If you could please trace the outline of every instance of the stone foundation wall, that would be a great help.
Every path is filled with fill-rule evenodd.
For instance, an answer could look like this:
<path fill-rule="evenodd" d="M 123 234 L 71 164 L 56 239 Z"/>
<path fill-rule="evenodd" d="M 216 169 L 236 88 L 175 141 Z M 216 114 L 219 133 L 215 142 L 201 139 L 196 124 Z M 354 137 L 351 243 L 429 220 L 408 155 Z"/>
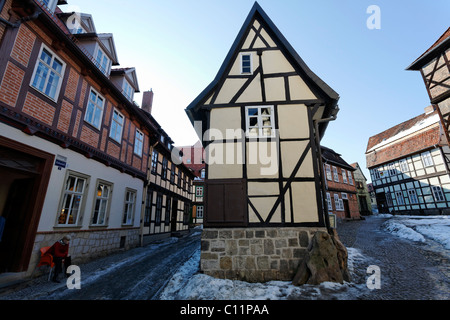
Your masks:
<path fill-rule="evenodd" d="M 217 278 L 248 281 L 249 282 L 262 282 L 274 280 L 288 281 L 292 280 L 299 265 L 315 232 L 319 230 L 327 230 L 323 228 L 233 228 L 229 229 L 219 228 L 205 228 L 202 233 L 201 248 L 201 271 L 206 274 Z"/>
<path fill-rule="evenodd" d="M 130 228 L 128 229 L 116 229 L 94 230 L 85 230 L 66 232 L 47 232 L 37 233 L 35 240 L 33 251 L 28 269 L 30 273 L 37 275 L 46 271 L 47 268 L 37 268 L 34 270 L 40 259 L 40 250 L 42 247 L 51 246 L 65 235 L 71 235 L 69 254 L 71 255 L 73 264 L 80 264 L 96 258 L 108 255 L 119 250 L 127 250 L 136 247 L 140 245 L 140 228 Z"/>

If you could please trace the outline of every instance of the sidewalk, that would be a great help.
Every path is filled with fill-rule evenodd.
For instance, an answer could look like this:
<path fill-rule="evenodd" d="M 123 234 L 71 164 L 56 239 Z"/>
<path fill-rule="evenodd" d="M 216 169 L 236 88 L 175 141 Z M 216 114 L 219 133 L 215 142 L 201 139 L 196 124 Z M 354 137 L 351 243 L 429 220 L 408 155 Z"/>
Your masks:
<path fill-rule="evenodd" d="M 48 280 L 48 275 L 47 271 L 44 275 L 33 278 L 26 278 L 18 282 L 2 288 L 0 288 L 0 300 L 30 300 L 45 299 L 57 291 L 61 291 L 67 288 L 66 279 L 61 274 L 59 277 L 60 283 L 56 283 Z M 95 259 L 83 264 L 79 265 L 82 275 L 82 279 L 86 280 L 93 277 L 98 277 L 100 274 L 105 273 L 110 269 L 126 263 L 140 255 L 146 255 L 152 250 L 175 243 L 184 238 L 180 238 L 172 237 L 154 241 L 142 247 L 138 247 L 125 251 L 117 252 L 107 256 Z M 188 235 L 192 233 L 191 231 Z"/>

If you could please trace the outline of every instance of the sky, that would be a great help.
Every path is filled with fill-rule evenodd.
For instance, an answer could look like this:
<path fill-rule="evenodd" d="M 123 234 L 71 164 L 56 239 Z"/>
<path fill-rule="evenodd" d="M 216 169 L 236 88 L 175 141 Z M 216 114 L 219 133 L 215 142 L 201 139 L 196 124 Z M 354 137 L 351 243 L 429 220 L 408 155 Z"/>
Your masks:
<path fill-rule="evenodd" d="M 398 124 L 421 114 L 430 103 L 426 88 L 418 71 L 406 71 L 407 67 L 433 44 L 450 25 L 450 0 L 425 1 L 421 0 L 258 0 L 259 4 L 311 70 L 340 95 L 339 106 L 340 110 L 337 120 L 330 123 L 322 141 L 323 145 L 336 151 L 349 163 L 358 162 L 369 183 L 370 175 L 366 167 L 365 151 L 370 137 Z M 113 33 L 120 67 L 135 67 L 141 92 L 135 94 L 135 100 L 140 106 L 143 92 L 153 89 L 154 99 L 152 114 L 177 146 L 194 145 L 198 138 L 184 110 L 213 80 L 253 5 L 255 0 L 163 0 L 129 0 L 125 2 L 120 0 L 70 0 L 68 5 L 59 6 L 64 11 L 75 11 L 92 14 L 97 33 Z M 378 11 L 371 10 L 373 5 L 377 6 Z"/>

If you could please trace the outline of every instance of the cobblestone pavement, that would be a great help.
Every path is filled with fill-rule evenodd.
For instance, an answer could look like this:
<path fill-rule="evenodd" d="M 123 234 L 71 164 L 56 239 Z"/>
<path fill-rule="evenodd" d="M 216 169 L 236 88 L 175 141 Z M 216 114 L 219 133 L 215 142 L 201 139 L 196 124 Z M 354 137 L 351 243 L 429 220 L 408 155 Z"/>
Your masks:
<path fill-rule="evenodd" d="M 402 239 L 382 230 L 380 225 L 388 219 L 370 216 L 364 220 L 350 221 L 341 221 L 337 227 L 339 237 L 347 248 L 356 248 L 367 258 L 369 263 L 380 267 L 381 275 L 381 289 L 365 290 L 358 293 L 355 299 L 375 300 L 450 300 L 450 252 L 430 239 L 425 243 L 416 243 Z M 360 265 L 360 270 L 355 270 L 356 279 L 351 280 L 361 283 L 370 275 Z"/>
<path fill-rule="evenodd" d="M 404 240 L 382 230 L 381 226 L 387 219 L 376 217 L 368 217 L 364 220 L 338 222 L 337 228 L 340 239 L 349 250 L 355 250 L 363 256 L 354 262 L 351 283 L 337 289 L 321 290 L 320 296 L 316 296 L 314 287 L 309 288 L 311 292 L 310 297 L 305 290 L 301 296 L 290 298 L 297 300 L 312 299 L 335 300 L 450 300 L 450 252 L 430 239 L 425 243 L 415 243 Z M 82 290 L 68 290 L 65 281 L 59 284 L 47 281 L 47 277 L 43 276 L 12 287 L 0 289 L 0 300 L 45 300 L 49 299 L 64 300 L 128 299 L 132 300 L 157 299 L 160 291 L 175 272 L 200 246 L 200 230 L 194 230 L 191 235 L 180 239 L 172 238 L 143 247 L 137 248 L 92 261 L 80 266 L 82 273 Z M 381 289 L 368 290 L 366 280 L 369 276 L 366 269 L 370 265 L 379 266 L 381 273 Z"/>

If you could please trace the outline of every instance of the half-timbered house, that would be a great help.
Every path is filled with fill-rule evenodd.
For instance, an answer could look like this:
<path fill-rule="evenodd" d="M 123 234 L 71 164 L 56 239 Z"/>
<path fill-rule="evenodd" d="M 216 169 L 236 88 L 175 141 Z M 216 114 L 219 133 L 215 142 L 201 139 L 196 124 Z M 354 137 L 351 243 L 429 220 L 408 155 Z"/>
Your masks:
<path fill-rule="evenodd" d="M 192 146 L 187 146 L 179 147 L 183 154 L 183 163 L 192 171 L 195 176 L 193 183 L 192 222 L 195 225 L 199 225 L 203 224 L 204 202 L 204 185 L 206 170 L 205 155 L 205 151 L 201 142 L 199 141 Z"/>
<path fill-rule="evenodd" d="M 376 198 L 379 213 L 408 214 L 448 214 L 450 206 L 449 148 L 446 144 L 440 120 L 439 112 L 431 106 L 425 109 L 425 113 L 369 138 L 366 154 L 367 166 L 370 171 L 372 183 Z"/>
<path fill-rule="evenodd" d="M 367 183 L 367 179 L 364 174 L 358 162 L 350 164 L 355 170 L 353 174 L 356 187 L 358 201 L 359 209 L 361 215 L 372 215 L 372 209 L 371 204 L 372 202 Z"/>
<path fill-rule="evenodd" d="M 449 145 L 450 115 L 450 28 L 448 28 L 435 43 L 408 67 L 407 70 L 416 70 L 420 71 L 423 80 L 432 105 L 436 108 L 443 124 L 444 133 L 447 139 L 446 144 Z"/>
<path fill-rule="evenodd" d="M 328 216 L 324 214 L 318 146 L 329 121 L 336 118 L 338 94 L 311 71 L 259 5 L 255 3 L 214 80 L 186 109 L 189 118 L 200 134 L 206 153 L 205 207 L 201 271 L 220 277 L 244 278 L 250 280 L 287 279 L 291 277 L 301 257 L 301 248 L 306 245 L 311 231 L 326 227 Z"/>
<path fill-rule="evenodd" d="M 142 107 L 141 110 L 157 129 L 159 135 L 159 139 L 155 141 L 151 147 L 151 159 L 148 170 L 148 181 L 146 187 L 145 201 L 142 234 L 144 244 L 156 239 L 171 236 L 179 236 L 187 233 L 189 229 L 189 224 L 192 212 L 193 182 L 195 175 L 182 161 L 182 155 L 179 149 L 174 147 L 174 143 L 170 137 L 162 128 L 151 114 L 153 106 L 153 91 L 146 91 L 143 95 Z"/>
<path fill-rule="evenodd" d="M 0 134 L 0 218 L 3 228 L 0 245 L 0 272 L 22 276 L 31 274 L 39 258 L 39 249 L 52 244 L 67 234 L 72 235 L 70 253 L 75 263 L 124 248 L 140 245 L 141 208 L 147 176 L 150 147 L 159 138 L 158 129 L 132 101 L 132 94 L 139 89 L 132 69 L 116 70 L 112 67 L 118 64 L 112 34 L 97 34 L 91 15 L 64 14 L 57 5 L 66 1 L 23 1 L 9 0 L 0 2 Z M 73 28 L 73 20 L 80 21 L 77 28 Z"/>

